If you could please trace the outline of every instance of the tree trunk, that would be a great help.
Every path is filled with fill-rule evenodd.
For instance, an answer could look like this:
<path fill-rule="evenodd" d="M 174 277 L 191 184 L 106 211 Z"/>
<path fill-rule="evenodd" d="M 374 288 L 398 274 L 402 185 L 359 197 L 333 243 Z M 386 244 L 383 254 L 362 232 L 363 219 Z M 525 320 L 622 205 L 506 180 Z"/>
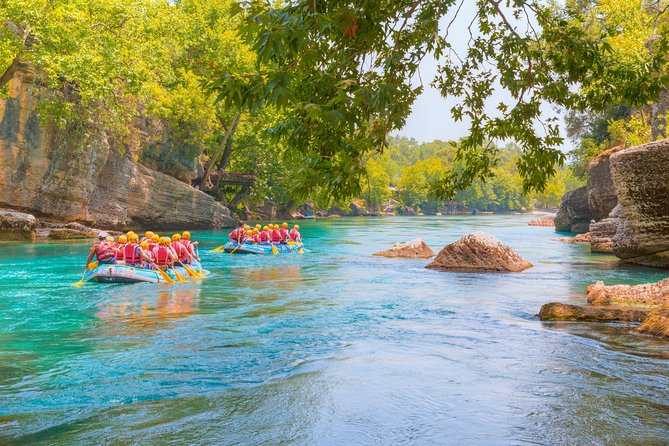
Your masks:
<path fill-rule="evenodd" d="M 0 77 L 0 88 L 2 88 L 11 80 L 18 69 L 20 68 L 21 64 L 19 57 L 18 54 Z"/>
<path fill-rule="evenodd" d="M 235 196 L 230 202 L 230 208 L 234 209 L 249 192 L 250 192 L 251 188 L 248 186 L 243 186 L 242 188 Z"/>
<path fill-rule="evenodd" d="M 232 124 L 228 128 L 221 143 L 215 153 L 208 162 L 203 174 L 202 180 L 200 184 L 200 190 L 206 190 L 208 182 L 211 171 L 215 164 L 218 159 L 222 156 L 222 152 L 227 148 L 227 143 L 231 136 L 234 132 L 239 122 L 241 116 L 241 112 L 237 112 L 234 117 Z"/>

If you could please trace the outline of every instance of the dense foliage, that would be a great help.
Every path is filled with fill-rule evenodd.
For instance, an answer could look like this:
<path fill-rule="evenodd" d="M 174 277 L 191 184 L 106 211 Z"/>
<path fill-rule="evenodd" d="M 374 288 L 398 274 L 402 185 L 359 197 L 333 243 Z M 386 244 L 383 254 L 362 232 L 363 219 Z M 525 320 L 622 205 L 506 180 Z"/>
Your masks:
<path fill-rule="evenodd" d="M 543 207 L 557 207 L 565 192 L 581 185 L 568 168 L 560 168 L 541 193 L 524 193 L 522 186 L 522 179 L 517 167 L 517 161 L 522 155 L 519 147 L 512 144 L 498 150 L 500 161 L 494 171 L 493 177 L 486 180 L 477 180 L 468 188 L 457 193 L 453 200 L 445 201 L 434 193 L 433 184 L 447 172 L 457 168 L 462 161 L 457 159 L 457 147 L 447 142 L 437 141 L 422 144 L 412 139 L 401 137 L 394 137 L 389 139 L 387 148 L 383 154 L 372 158 L 367 162 L 368 180 L 363 183 L 363 197 L 372 209 L 383 210 L 383 206 L 392 197 L 398 202 L 395 211 L 406 212 L 408 206 L 416 212 L 434 213 L 468 209 L 474 209 L 490 211 L 519 211 L 532 209 L 536 206 Z"/>
<path fill-rule="evenodd" d="M 655 98 L 667 81 L 665 61 L 668 50 L 663 2 L 646 3 L 640 0 L 569 1 L 566 6 L 535 0 L 477 0 L 474 19 L 460 16 L 462 0 L 399 0 L 327 1 L 297 0 L 285 2 L 263 1 L 241 2 L 240 15 L 244 17 L 242 32 L 257 55 L 256 73 L 249 75 L 224 72 L 212 84 L 223 101 L 252 110 L 268 104 L 280 108 L 282 119 L 273 130 L 282 142 L 303 154 L 297 190 L 305 194 L 317 188 L 336 198 L 359 193 L 368 155 L 385 150 L 388 133 L 402 128 L 423 85 L 415 83 L 421 60 L 429 54 L 440 63 L 437 75 L 432 81 L 445 97 L 458 99 L 451 112 L 453 119 L 469 124 L 470 134 L 457 143 L 457 169 L 448 170 L 434 188 L 437 194 L 448 197 L 480 180 L 491 177 L 501 158 L 495 144 L 514 139 L 523 152 L 516 162 L 524 190 L 543 189 L 565 157 L 557 147 L 562 141 L 555 120 L 541 118 L 544 103 L 584 111 L 601 111 L 616 101 L 640 106 Z M 489 113 L 493 91 L 502 89 L 512 99 L 495 105 L 498 113 Z M 471 37 L 465 50 L 456 48 L 452 34 L 467 32 Z M 635 25 L 632 35 L 621 24 Z"/>

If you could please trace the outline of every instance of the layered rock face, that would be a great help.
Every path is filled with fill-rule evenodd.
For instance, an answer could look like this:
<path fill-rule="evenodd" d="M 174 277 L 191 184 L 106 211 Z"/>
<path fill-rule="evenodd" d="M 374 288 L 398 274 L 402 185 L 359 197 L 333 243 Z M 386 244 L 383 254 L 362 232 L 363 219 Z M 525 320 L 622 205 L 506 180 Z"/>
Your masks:
<path fill-rule="evenodd" d="M 33 215 L 0 208 L 0 240 L 33 240 L 36 236 L 37 220 Z"/>
<path fill-rule="evenodd" d="M 394 247 L 374 254 L 374 256 L 380 256 L 394 258 L 422 258 L 427 259 L 436 256 L 429 246 L 421 239 L 416 239 L 405 243 L 396 243 Z"/>
<path fill-rule="evenodd" d="M 66 221 L 74 221 L 104 227 L 150 226 L 157 228 L 202 228 L 232 225 L 229 210 L 204 193 L 172 177 L 135 163 L 126 157 L 119 155 L 102 131 L 88 139 L 89 143 L 83 148 L 69 142 L 67 134 L 61 134 L 57 130 L 41 127 L 36 111 L 37 103 L 32 91 L 32 74 L 23 72 L 18 74 L 10 84 L 9 99 L 0 101 L 0 205 L 28 210 L 38 215 Z"/>
<path fill-rule="evenodd" d="M 533 266 L 528 261 L 491 235 L 486 233 L 471 233 L 442 249 L 434 261 L 426 266 L 426 268 L 453 271 L 494 272 L 519 272 Z"/>
<path fill-rule="evenodd" d="M 613 241 L 613 253 L 628 262 L 657 267 L 669 267 L 669 140 L 665 139 L 618 152 L 611 157 L 611 168 L 620 206 L 619 219 Z"/>

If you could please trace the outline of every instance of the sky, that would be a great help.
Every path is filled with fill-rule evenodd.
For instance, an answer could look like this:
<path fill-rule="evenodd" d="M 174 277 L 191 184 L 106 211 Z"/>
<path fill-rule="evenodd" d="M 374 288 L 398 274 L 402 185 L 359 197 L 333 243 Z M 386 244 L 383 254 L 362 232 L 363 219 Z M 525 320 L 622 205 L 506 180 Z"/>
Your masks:
<path fill-rule="evenodd" d="M 425 57 L 420 66 L 420 76 L 423 81 L 424 91 L 415 102 L 411 113 L 404 128 L 393 134 L 411 137 L 420 142 L 427 142 L 437 139 L 446 141 L 451 140 L 456 140 L 468 133 L 468 125 L 467 121 L 455 122 L 451 116 L 450 110 L 456 102 L 452 99 L 445 100 L 436 89 L 432 88 L 429 84 L 437 72 L 437 61 L 431 57 Z M 476 2 L 465 0 L 457 20 L 453 24 L 449 33 L 449 40 L 462 55 L 465 51 L 469 38 L 469 34 L 466 28 L 476 13 Z M 489 100 L 489 113 L 496 113 L 496 105 L 502 101 L 510 103 L 510 95 L 497 89 Z M 545 116 L 555 116 L 560 114 L 547 104 L 544 108 Z M 569 150 L 569 141 L 565 141 L 562 150 Z M 446 24 L 450 17 L 446 17 L 443 22 L 442 27 Z M 561 117 L 560 122 L 562 128 L 564 121 Z M 419 80 L 415 78 L 414 83 L 418 85 Z M 560 130 L 564 138 L 564 129 Z"/>

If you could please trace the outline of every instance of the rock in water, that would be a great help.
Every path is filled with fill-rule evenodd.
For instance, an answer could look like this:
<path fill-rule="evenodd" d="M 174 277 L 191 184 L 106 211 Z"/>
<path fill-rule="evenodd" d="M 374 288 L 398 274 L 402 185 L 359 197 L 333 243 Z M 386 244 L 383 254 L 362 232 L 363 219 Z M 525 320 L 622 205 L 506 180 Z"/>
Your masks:
<path fill-rule="evenodd" d="M 491 235 L 486 233 L 471 233 L 442 249 L 433 262 L 425 268 L 454 271 L 495 272 L 517 272 L 522 271 L 533 266 L 528 261 Z"/>
<path fill-rule="evenodd" d="M 669 138 L 620 151 L 611 156 L 611 168 L 620 206 L 620 219 L 613 241 L 613 254 L 629 262 L 658 267 L 669 267 L 669 183 L 667 173 L 669 166 Z"/>
<path fill-rule="evenodd" d="M 4 209 L 0 209 L 0 240 L 33 240 L 36 236 L 37 219 L 33 215 L 25 213 Z"/>
<path fill-rule="evenodd" d="M 570 321 L 580 321 L 603 322 L 615 321 L 632 322 L 639 322 L 643 320 L 647 317 L 651 310 L 647 309 L 616 307 L 585 307 L 560 303 L 549 303 L 542 306 L 538 315 L 541 321 L 559 320 Z"/>
<path fill-rule="evenodd" d="M 533 226 L 554 227 L 555 225 L 555 215 L 553 214 L 548 214 L 550 215 L 545 215 L 539 218 L 532 220 L 528 223 L 529 226 Z"/>
<path fill-rule="evenodd" d="M 643 320 L 640 326 L 635 329 L 636 332 L 649 334 L 655 336 L 667 339 L 669 339 L 669 311 L 654 310 Z"/>
<path fill-rule="evenodd" d="M 431 249 L 422 239 L 415 239 L 405 243 L 396 243 L 394 247 L 374 254 L 374 256 L 380 256 L 394 258 L 423 258 L 427 259 L 435 256 L 434 252 Z"/>
<path fill-rule="evenodd" d="M 653 306 L 669 308 L 669 278 L 653 283 L 632 286 L 626 285 L 622 285 L 606 286 L 601 280 L 588 287 L 588 302 L 593 305 L 604 305 L 617 304 L 634 305 Z"/>
<path fill-rule="evenodd" d="M 563 196 L 561 204 L 554 221 L 556 230 L 579 233 L 583 233 L 588 232 L 590 223 L 593 218 L 593 215 L 590 209 L 588 201 L 588 191 L 585 185 L 567 193 Z"/>

